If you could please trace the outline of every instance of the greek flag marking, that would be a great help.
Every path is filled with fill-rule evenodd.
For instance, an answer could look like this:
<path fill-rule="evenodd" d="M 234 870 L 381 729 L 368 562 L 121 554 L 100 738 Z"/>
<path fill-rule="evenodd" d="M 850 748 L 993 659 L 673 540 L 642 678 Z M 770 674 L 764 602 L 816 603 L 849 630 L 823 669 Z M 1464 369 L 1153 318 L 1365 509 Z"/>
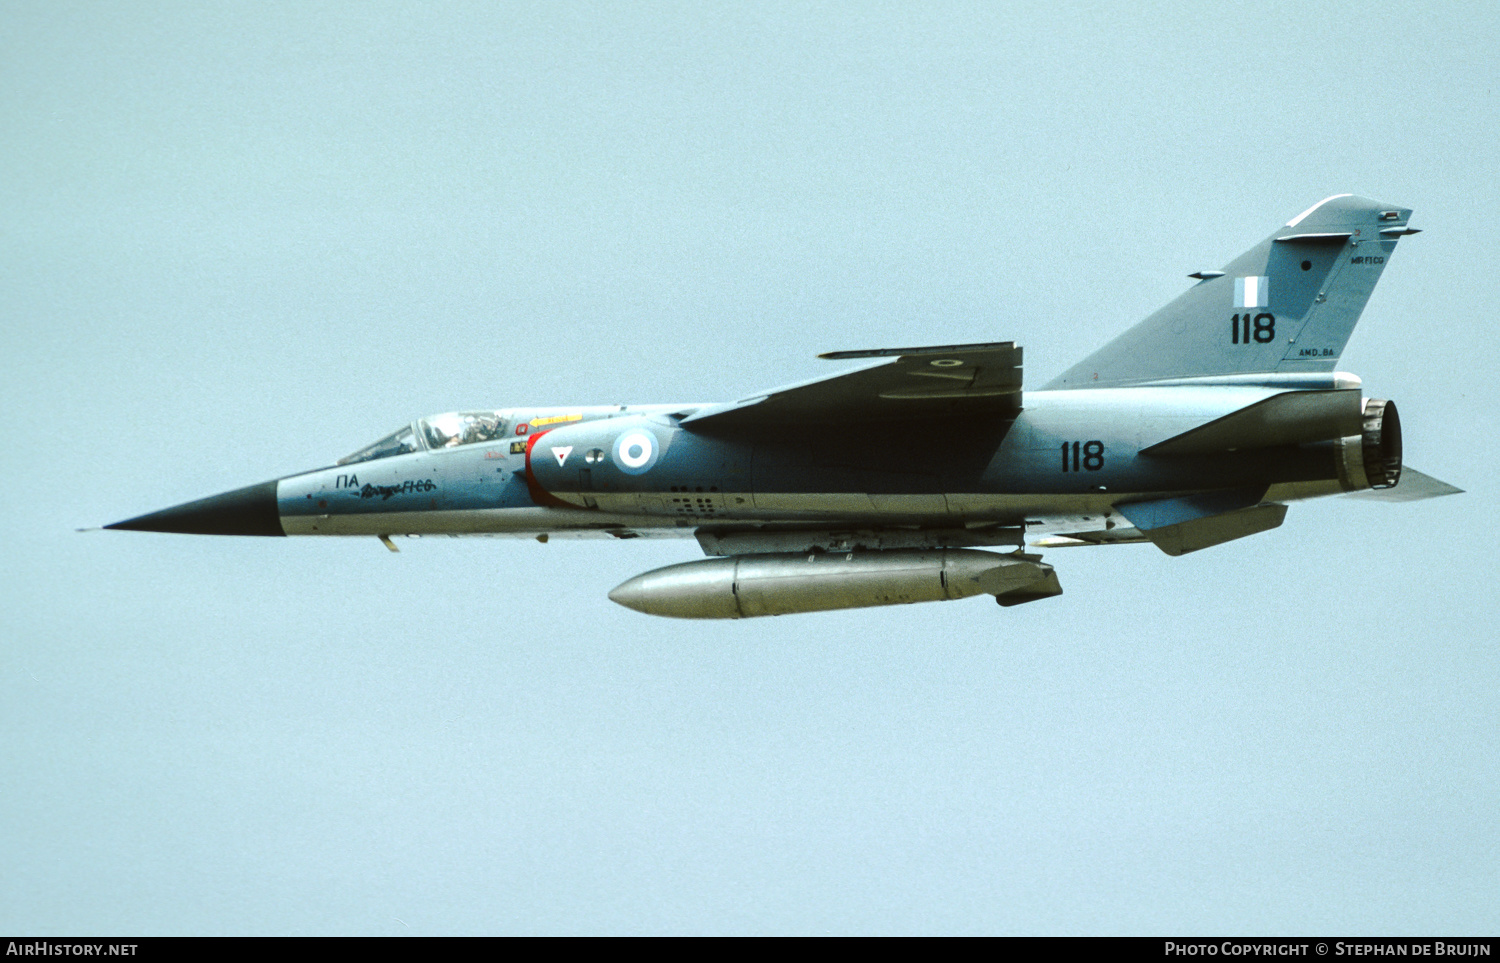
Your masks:
<path fill-rule="evenodd" d="M 1235 279 L 1235 299 L 1234 306 L 1240 308 L 1255 308 L 1268 306 L 1269 302 L 1268 277 L 1262 276 L 1249 276 Z"/>

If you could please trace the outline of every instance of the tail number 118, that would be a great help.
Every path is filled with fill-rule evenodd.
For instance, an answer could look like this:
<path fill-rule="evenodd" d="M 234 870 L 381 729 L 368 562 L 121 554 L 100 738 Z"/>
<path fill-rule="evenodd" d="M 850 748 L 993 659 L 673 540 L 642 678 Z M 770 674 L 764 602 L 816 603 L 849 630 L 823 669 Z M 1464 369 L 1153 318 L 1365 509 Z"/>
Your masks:
<path fill-rule="evenodd" d="M 1062 472 L 1097 471 L 1102 469 L 1104 461 L 1104 445 L 1102 441 L 1093 440 L 1085 442 L 1065 442 L 1061 444 Z"/>
<path fill-rule="evenodd" d="M 1269 343 L 1275 339 L 1275 317 L 1269 313 L 1261 313 L 1253 316 L 1249 312 L 1233 315 L 1231 328 L 1232 344 Z"/>

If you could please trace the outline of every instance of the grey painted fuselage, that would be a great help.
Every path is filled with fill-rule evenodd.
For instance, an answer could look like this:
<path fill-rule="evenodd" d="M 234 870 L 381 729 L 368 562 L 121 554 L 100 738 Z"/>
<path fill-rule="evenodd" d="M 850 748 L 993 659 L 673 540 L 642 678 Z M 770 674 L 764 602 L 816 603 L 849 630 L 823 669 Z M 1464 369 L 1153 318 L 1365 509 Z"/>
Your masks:
<path fill-rule="evenodd" d="M 1350 491 L 1337 441 L 1200 455 L 1141 455 L 1142 449 L 1279 393 L 1278 387 L 1216 385 L 1030 392 L 1019 415 L 986 425 L 942 423 L 913 428 L 797 426 L 751 439 L 722 439 L 696 434 L 677 424 L 692 405 L 500 412 L 510 424 L 529 424 L 525 419 L 577 415 L 573 422 L 532 435 L 327 468 L 280 480 L 277 509 L 286 534 L 361 535 L 427 534 L 689 536 L 696 530 L 789 524 L 843 527 L 895 526 L 976 528 L 1025 525 L 1032 531 L 1061 531 L 1111 515 L 1116 501 L 1190 491 L 1273 486 L 1276 501 Z M 622 437 L 646 433 L 656 447 L 654 463 L 640 473 L 626 472 L 612 456 Z"/>
<path fill-rule="evenodd" d="M 825 358 L 866 362 L 865 366 L 731 401 L 701 404 L 456 411 L 420 419 L 333 465 L 117 523 L 109 528 L 221 534 L 380 536 L 462 535 L 612 537 L 695 536 L 706 555 L 739 557 L 744 563 L 692 563 L 633 578 L 611 597 L 641 611 L 685 617 L 734 617 L 993 594 L 1004 606 L 1061 594 L 1056 575 L 1036 555 L 972 552 L 975 547 L 1024 544 L 1028 534 L 1053 533 L 1039 545 L 1097 545 L 1147 541 L 1176 556 L 1281 525 L 1290 501 L 1339 493 L 1382 492 L 1398 501 L 1458 491 L 1415 471 L 1402 483 L 1402 439 L 1395 404 L 1362 395 L 1360 378 L 1335 371 L 1338 359 L 1400 238 L 1412 234 L 1408 210 L 1348 194 L 1315 204 L 1220 270 L 1195 272 L 1196 285 L 1037 391 L 1022 391 L 1022 350 L 1010 341 L 837 352 Z M 822 553 L 838 554 L 844 565 L 803 567 Z"/>

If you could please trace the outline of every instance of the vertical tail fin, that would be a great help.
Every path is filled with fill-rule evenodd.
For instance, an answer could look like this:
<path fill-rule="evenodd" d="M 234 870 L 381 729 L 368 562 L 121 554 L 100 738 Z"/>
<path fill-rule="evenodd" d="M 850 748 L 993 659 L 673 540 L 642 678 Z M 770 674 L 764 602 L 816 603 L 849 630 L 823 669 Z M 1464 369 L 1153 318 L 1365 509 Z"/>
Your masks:
<path fill-rule="evenodd" d="M 1271 373 L 1332 372 L 1400 236 L 1417 232 L 1406 227 L 1411 211 L 1345 193 L 1316 204 L 1218 272 L 1202 272 L 1198 284 L 1049 383 L 1047 389 L 1121 386 L 1169 379 Z"/>

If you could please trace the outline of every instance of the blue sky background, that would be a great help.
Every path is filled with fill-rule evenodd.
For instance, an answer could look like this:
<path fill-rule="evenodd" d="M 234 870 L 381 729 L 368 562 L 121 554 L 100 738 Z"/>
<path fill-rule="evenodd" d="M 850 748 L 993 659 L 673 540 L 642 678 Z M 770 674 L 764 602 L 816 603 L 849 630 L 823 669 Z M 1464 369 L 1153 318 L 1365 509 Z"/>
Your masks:
<path fill-rule="evenodd" d="M 0 17 L 0 408 L 9 418 L 0 596 L 0 931 L 21 934 L 793 933 L 1493 934 L 1500 890 L 1500 684 L 1493 311 L 1500 13 L 1488 4 L 989 4 L 2 4 Z M 1175 560 L 1146 545 L 1050 552 L 1067 595 L 1011 610 L 975 601 L 707 625 L 649 619 L 608 602 L 607 589 L 639 571 L 698 556 L 695 544 L 421 539 L 392 556 L 376 540 L 215 538 L 74 530 L 327 463 L 418 415 L 466 407 L 719 400 L 834 370 L 820 350 L 1016 339 L 1037 386 L 1324 196 L 1350 191 L 1413 207 L 1421 235 L 1401 243 L 1340 365 L 1401 406 L 1408 463 L 1469 493 L 1409 506 L 1334 500 L 1294 506 L 1282 529 Z"/>

